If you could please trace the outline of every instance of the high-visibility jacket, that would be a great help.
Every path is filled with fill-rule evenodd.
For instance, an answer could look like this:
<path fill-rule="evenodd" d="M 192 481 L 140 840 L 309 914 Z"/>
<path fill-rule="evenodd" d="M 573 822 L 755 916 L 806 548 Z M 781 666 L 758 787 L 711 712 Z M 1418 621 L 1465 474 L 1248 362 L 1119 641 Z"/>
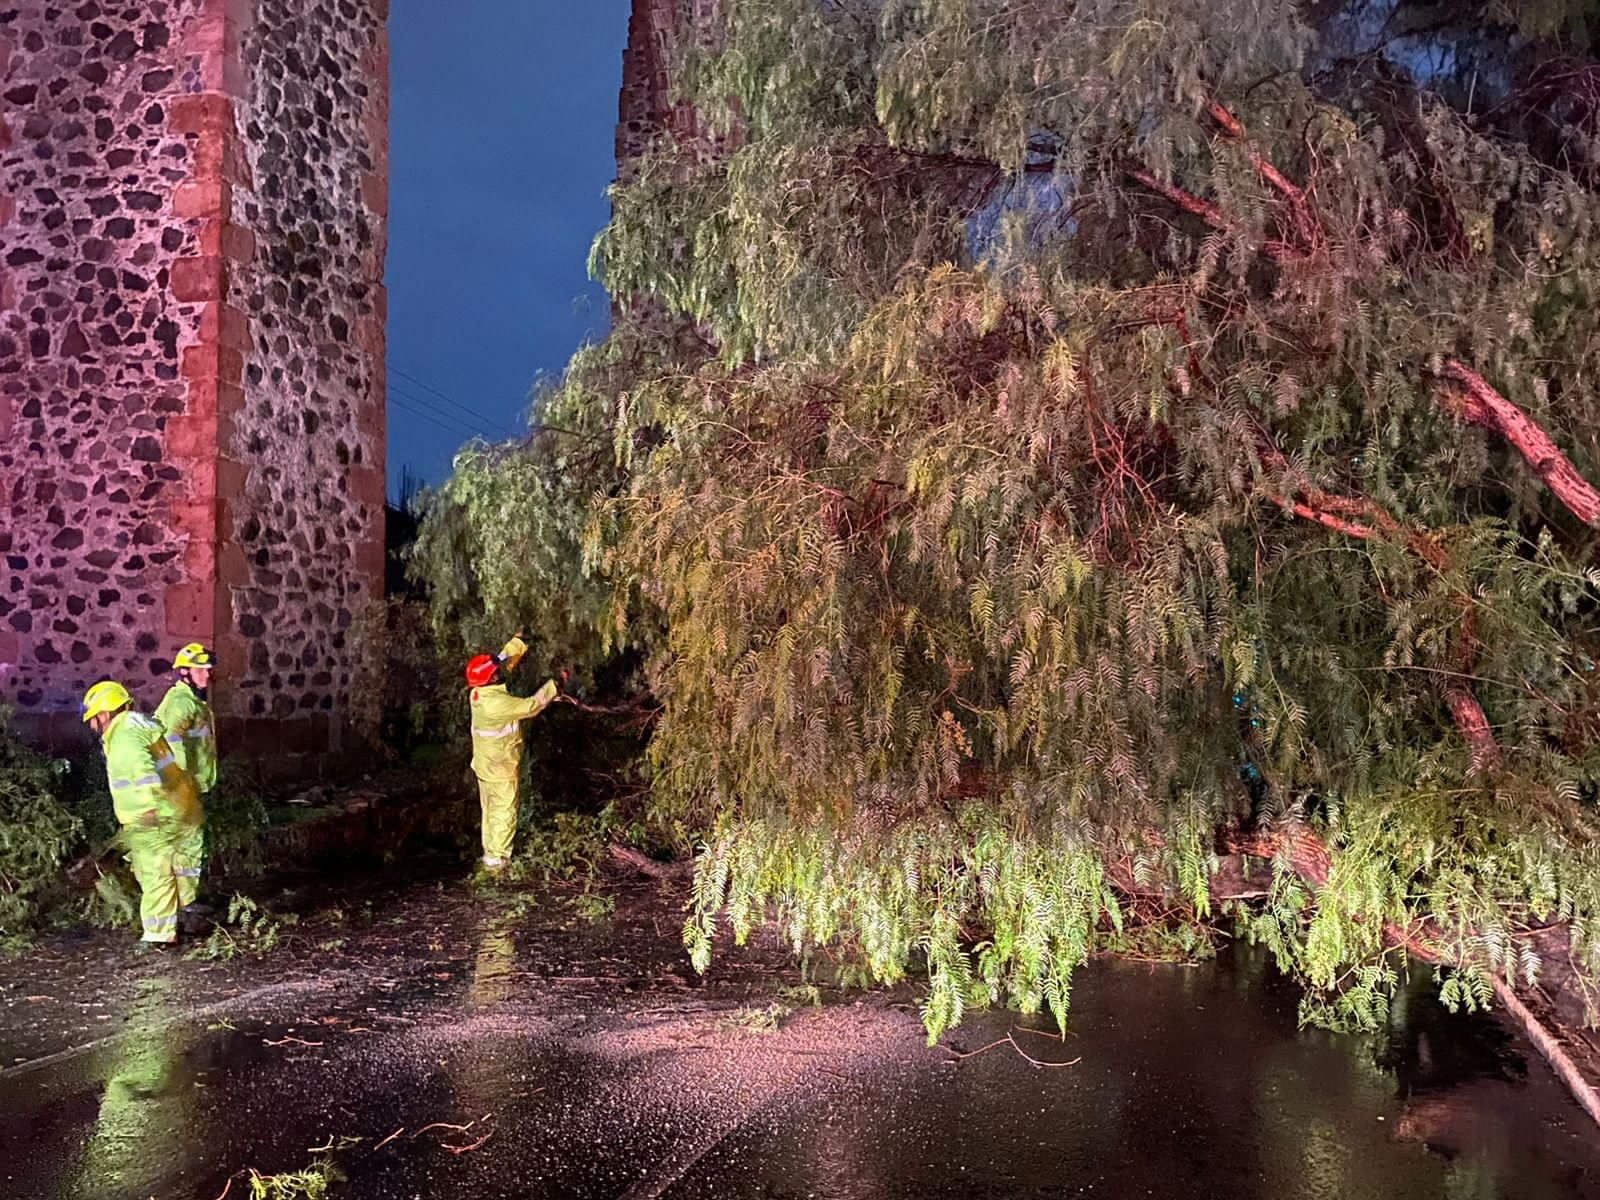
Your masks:
<path fill-rule="evenodd" d="M 201 793 L 209 793 L 215 788 L 217 773 L 217 749 L 214 717 L 210 704 L 198 695 L 188 681 L 180 680 L 169 689 L 155 712 L 156 717 L 166 730 L 166 740 L 178 765 L 192 777 Z"/>
<path fill-rule="evenodd" d="M 193 823 L 198 817 L 200 806 L 198 790 L 192 778 L 179 767 L 166 741 L 166 731 L 153 717 L 128 710 L 115 716 L 101 735 L 115 815 L 124 827 L 146 825 L 145 815 L 154 810 L 158 822 L 164 825 Z"/>
<path fill-rule="evenodd" d="M 548 681 L 531 697 L 514 697 L 502 683 L 472 689 L 470 699 L 473 752 L 472 769 L 481 780 L 513 780 L 517 778 L 522 753 L 521 722 L 542 712 L 556 698 L 557 686 L 553 679 Z M 500 655 L 503 671 L 511 671 L 528 651 L 527 645 L 515 636 L 503 648 Z"/>

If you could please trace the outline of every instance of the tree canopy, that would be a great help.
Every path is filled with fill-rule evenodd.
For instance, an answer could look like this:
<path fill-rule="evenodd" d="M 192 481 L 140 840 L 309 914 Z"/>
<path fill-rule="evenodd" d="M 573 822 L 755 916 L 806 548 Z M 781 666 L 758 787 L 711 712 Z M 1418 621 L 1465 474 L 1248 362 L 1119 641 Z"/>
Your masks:
<path fill-rule="evenodd" d="M 622 651 L 647 655 L 643 683 L 661 709 L 649 747 L 654 815 L 704 832 L 688 944 L 703 965 L 719 913 L 744 933 L 774 905 L 797 948 L 838 947 L 886 981 L 925 966 L 932 1037 L 974 1003 L 1048 1007 L 1065 1022 L 1072 970 L 1099 948 L 1195 952 L 1223 900 L 1211 878 L 1228 848 L 1274 857 L 1270 894 L 1238 916 L 1307 986 L 1306 1018 L 1362 1026 L 1380 1021 L 1396 967 L 1393 930 L 1424 937 L 1457 967 L 1442 977 L 1451 1003 L 1481 1003 L 1492 973 L 1527 979 L 1539 964 L 1519 934 L 1531 922 L 1566 919 L 1584 969 L 1600 969 L 1600 872 L 1591 840 L 1600 746 L 1596 558 L 1600 469 L 1600 85 L 1588 2 L 1431 4 L 1386 0 L 724 0 L 714 32 L 672 46 L 680 112 L 619 187 L 592 265 L 619 303 L 615 329 L 540 399 L 528 439 L 466 450 L 426 521 L 417 558 L 442 622 L 484 641 L 490 627 L 527 623 L 549 654 L 594 670 Z"/>

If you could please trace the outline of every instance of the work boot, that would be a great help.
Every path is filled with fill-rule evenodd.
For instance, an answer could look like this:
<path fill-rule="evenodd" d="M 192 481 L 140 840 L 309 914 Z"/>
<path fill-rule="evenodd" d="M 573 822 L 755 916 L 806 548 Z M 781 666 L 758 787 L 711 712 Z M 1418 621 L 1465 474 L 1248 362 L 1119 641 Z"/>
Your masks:
<path fill-rule="evenodd" d="M 155 942 L 142 939 L 135 944 L 134 954 L 145 956 L 162 956 L 171 951 L 175 948 L 175 942 Z"/>

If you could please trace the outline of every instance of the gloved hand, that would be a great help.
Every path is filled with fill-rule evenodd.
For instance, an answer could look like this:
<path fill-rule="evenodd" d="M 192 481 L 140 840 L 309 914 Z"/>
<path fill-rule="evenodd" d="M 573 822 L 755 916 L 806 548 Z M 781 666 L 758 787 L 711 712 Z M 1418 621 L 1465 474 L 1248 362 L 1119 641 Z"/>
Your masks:
<path fill-rule="evenodd" d="M 149 828 L 153 828 L 159 825 L 159 812 L 153 808 L 140 814 L 137 820 L 137 824 L 143 827 Z"/>

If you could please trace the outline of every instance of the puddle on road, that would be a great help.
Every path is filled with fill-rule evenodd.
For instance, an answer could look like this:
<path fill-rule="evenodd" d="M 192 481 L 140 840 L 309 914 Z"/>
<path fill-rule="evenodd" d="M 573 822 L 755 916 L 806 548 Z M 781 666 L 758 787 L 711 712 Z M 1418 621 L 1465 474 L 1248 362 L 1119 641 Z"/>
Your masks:
<path fill-rule="evenodd" d="M 30 1197 L 216 1198 L 230 1174 L 250 1165 L 269 1173 L 305 1167 L 313 1149 L 345 1134 L 366 1139 L 338 1157 L 349 1177 L 332 1198 L 604 1197 L 655 1198 L 1059 1197 L 1398 1198 L 1558 1200 L 1600 1194 L 1600 1138 L 1550 1074 L 1494 1020 L 1445 1015 L 1421 985 L 1401 999 L 1389 1037 L 1378 1041 L 1295 1031 L 1295 993 L 1247 951 L 1198 968 L 1096 964 L 1078 974 L 1069 1039 L 1013 1034 L 1031 1056 L 1078 1064 L 1039 1070 L 1006 1044 L 958 1062 L 924 1046 L 914 1012 L 857 996 L 793 1015 L 778 1034 L 734 1029 L 701 993 L 582 994 L 528 975 L 517 938 L 491 929 L 448 977 L 394 987 L 376 980 L 315 1008 L 228 1028 L 170 1024 L 172 981 L 143 980 L 127 1036 L 76 1058 L 0 1078 L 0 1194 Z M 949 1040 L 961 1050 L 977 1049 L 1013 1030 L 1012 1014 L 974 1016 Z"/>

